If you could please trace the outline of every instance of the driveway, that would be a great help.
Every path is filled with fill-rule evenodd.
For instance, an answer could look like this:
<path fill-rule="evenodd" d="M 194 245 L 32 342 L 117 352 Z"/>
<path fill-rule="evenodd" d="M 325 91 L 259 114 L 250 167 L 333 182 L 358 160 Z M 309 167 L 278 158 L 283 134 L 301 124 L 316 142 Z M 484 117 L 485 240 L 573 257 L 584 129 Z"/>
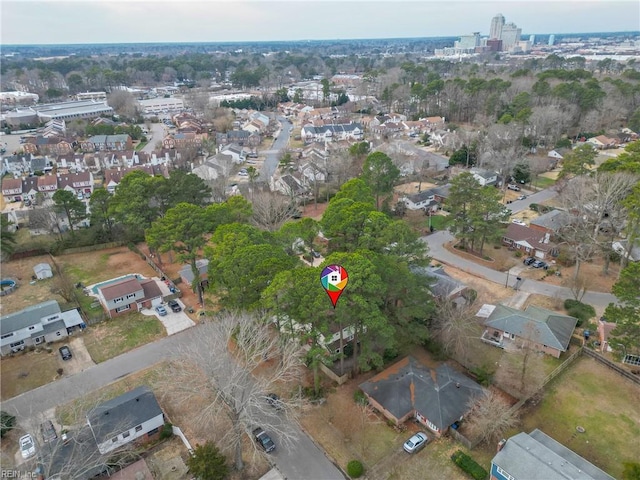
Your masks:
<path fill-rule="evenodd" d="M 83 337 L 79 336 L 70 337 L 66 344 L 68 345 L 72 353 L 72 358 L 69 360 L 63 361 L 59 354 L 57 357 L 59 365 L 64 371 L 64 375 L 73 375 L 93 366 L 96 366 L 85 346 Z M 61 342 L 59 346 L 61 346 L 65 343 Z"/>
<path fill-rule="evenodd" d="M 181 312 L 173 312 L 167 304 L 163 303 L 167 312 L 167 314 L 161 317 L 155 309 L 145 309 L 140 311 L 143 315 L 150 316 L 155 315 L 161 322 L 164 326 L 167 332 L 167 335 L 172 335 L 189 328 L 195 325 L 195 324 L 188 316 L 185 312 L 185 306 L 181 301 L 177 300 L 182 308 Z"/>
<path fill-rule="evenodd" d="M 455 267 L 466 272 L 498 284 L 513 287 L 516 281 L 516 275 L 491 269 L 455 255 L 444 248 L 445 244 L 456 239 L 447 231 L 442 230 L 421 238 L 429 247 L 429 255 L 435 260 Z M 574 296 L 570 288 L 547 284 L 543 282 L 526 279 L 518 289 L 529 294 L 539 294 L 555 298 L 573 298 Z M 596 307 L 604 308 L 610 303 L 617 303 L 616 297 L 609 293 L 588 291 L 581 300 Z"/>

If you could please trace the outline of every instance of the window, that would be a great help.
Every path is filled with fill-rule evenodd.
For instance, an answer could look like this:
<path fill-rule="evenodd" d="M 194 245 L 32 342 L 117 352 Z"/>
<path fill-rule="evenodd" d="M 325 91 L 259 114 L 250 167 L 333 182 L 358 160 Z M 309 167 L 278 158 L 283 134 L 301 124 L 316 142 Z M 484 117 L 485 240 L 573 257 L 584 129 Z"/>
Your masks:
<path fill-rule="evenodd" d="M 114 303 L 118 303 L 123 301 L 123 298 L 121 297 L 113 300 Z"/>
<path fill-rule="evenodd" d="M 56 336 L 61 336 L 61 332 L 57 331 L 59 332 L 56 332 Z"/>
<path fill-rule="evenodd" d="M 111 439 L 112 443 L 116 443 L 118 439 L 118 437 L 114 437 Z"/>
<path fill-rule="evenodd" d="M 135 432 L 138 432 L 142 430 L 142 426 L 140 425 L 139 425 L 135 427 Z"/>
<path fill-rule="evenodd" d="M 128 299 L 134 298 L 137 295 L 134 293 L 130 293 L 132 294 L 127 294 L 126 297 Z"/>
<path fill-rule="evenodd" d="M 116 312 L 120 312 L 125 311 L 130 309 L 130 307 L 129 305 L 125 305 L 120 307 L 119 307 L 115 309 Z"/>
<path fill-rule="evenodd" d="M 10 347 L 16 347 L 20 346 L 24 344 L 24 342 L 22 339 L 21 341 L 13 343 L 10 344 Z"/>
<path fill-rule="evenodd" d="M 122 435 L 123 439 L 128 437 L 130 436 L 130 432 L 128 430 L 126 433 L 125 431 Z"/>
<path fill-rule="evenodd" d="M 498 466 L 496 465 L 497 472 L 509 480 L 515 480 L 515 478 L 505 471 Z"/>

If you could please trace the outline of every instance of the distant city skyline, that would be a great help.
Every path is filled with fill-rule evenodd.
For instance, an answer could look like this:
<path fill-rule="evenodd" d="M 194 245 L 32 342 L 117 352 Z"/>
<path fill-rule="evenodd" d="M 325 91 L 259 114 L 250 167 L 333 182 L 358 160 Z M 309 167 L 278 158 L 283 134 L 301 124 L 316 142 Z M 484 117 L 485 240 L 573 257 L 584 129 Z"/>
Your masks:
<path fill-rule="evenodd" d="M 640 2 L 633 0 L 502 1 L 496 2 L 475 0 L 446 2 L 432 0 L 386 1 L 353 0 L 341 2 L 329 0 L 253 0 L 174 1 L 168 0 L 81 0 L 69 1 L 47 0 L 3 0 L 0 4 L 0 41 L 1 45 L 53 44 L 132 43 L 295 41 L 304 40 L 451 37 L 477 32 L 488 37 L 492 18 L 500 14 L 520 28 L 523 34 L 553 34 L 626 31 L 640 31 Z"/>

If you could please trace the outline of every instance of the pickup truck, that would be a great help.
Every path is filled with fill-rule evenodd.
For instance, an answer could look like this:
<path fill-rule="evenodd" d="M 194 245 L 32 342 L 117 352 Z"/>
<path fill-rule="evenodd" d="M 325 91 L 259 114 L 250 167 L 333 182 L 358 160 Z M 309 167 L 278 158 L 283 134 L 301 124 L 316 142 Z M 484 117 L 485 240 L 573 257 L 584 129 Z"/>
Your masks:
<path fill-rule="evenodd" d="M 275 450 L 276 446 L 272 439 L 269 436 L 262 428 L 259 427 L 254 429 L 252 433 L 257 443 L 264 449 L 266 453 L 270 453 L 271 451 Z"/>

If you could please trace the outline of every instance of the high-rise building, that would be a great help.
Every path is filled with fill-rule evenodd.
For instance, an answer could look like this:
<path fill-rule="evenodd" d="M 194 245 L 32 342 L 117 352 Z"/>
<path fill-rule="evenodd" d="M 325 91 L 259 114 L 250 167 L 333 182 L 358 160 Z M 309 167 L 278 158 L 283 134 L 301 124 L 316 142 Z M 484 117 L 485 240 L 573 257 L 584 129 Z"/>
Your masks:
<path fill-rule="evenodd" d="M 457 48 L 469 50 L 472 50 L 481 45 L 481 40 L 479 32 L 474 32 L 470 35 L 461 36 L 459 41 L 455 42 L 454 47 Z"/>
<path fill-rule="evenodd" d="M 521 29 L 517 27 L 514 23 L 506 23 L 502 28 L 501 41 L 502 39 L 502 47 L 504 51 L 508 51 L 514 47 L 520 40 L 521 36 Z"/>
<path fill-rule="evenodd" d="M 502 30 L 505 23 L 505 18 L 502 14 L 498 14 L 492 18 L 490 29 L 489 39 L 502 39 Z"/>
<path fill-rule="evenodd" d="M 551 34 L 549 37 L 548 44 L 549 46 L 553 46 L 555 43 L 555 35 Z"/>
<path fill-rule="evenodd" d="M 535 35 L 530 35 L 529 40 L 529 41 L 532 47 L 535 43 Z"/>

